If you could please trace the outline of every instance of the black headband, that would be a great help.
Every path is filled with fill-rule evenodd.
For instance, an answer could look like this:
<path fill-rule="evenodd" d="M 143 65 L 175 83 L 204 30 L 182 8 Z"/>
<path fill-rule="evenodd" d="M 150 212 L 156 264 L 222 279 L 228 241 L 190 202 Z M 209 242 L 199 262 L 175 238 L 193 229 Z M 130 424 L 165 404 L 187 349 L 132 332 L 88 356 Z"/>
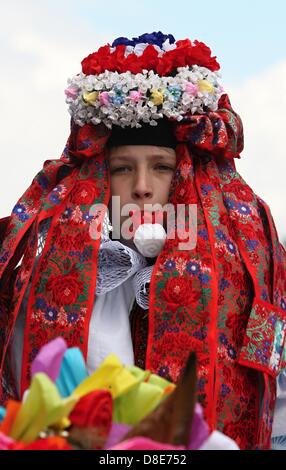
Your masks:
<path fill-rule="evenodd" d="M 112 129 L 111 135 L 107 143 L 107 147 L 113 147 L 125 145 L 150 145 L 173 148 L 174 149 L 176 148 L 177 142 L 173 132 L 173 123 L 164 117 L 164 118 L 158 120 L 156 126 L 152 126 L 148 123 L 142 123 L 142 128 L 133 128 L 129 127 L 123 128 L 119 126 L 113 126 Z"/>

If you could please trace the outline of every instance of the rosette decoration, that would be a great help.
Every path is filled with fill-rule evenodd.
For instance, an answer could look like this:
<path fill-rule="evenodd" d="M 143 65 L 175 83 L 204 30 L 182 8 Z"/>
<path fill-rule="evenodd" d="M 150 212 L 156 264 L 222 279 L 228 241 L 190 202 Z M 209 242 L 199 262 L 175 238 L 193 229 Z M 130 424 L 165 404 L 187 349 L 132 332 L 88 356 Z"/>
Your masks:
<path fill-rule="evenodd" d="M 220 67 L 215 58 L 211 56 L 211 51 L 204 43 L 197 41 L 192 42 L 188 39 L 175 41 L 174 36 L 155 33 L 145 34 L 131 40 L 124 38 L 118 38 L 111 44 L 101 47 L 82 61 L 82 72 L 68 81 L 68 87 L 65 91 L 67 103 L 74 122 L 81 126 L 88 123 L 96 125 L 102 122 L 110 129 L 113 125 L 137 127 L 141 127 L 141 122 L 157 125 L 157 120 L 165 116 L 180 122 L 186 113 L 203 113 L 210 110 L 215 111 L 218 107 L 218 101 L 223 91 L 219 81 L 220 75 L 218 71 Z"/>
<path fill-rule="evenodd" d="M 149 258 L 154 258 L 160 253 L 167 239 L 167 235 L 164 227 L 164 223 L 166 219 L 166 214 L 162 211 L 156 211 L 152 212 L 146 211 L 130 211 L 131 226 L 129 229 L 132 235 L 135 246 L 142 255 Z"/>

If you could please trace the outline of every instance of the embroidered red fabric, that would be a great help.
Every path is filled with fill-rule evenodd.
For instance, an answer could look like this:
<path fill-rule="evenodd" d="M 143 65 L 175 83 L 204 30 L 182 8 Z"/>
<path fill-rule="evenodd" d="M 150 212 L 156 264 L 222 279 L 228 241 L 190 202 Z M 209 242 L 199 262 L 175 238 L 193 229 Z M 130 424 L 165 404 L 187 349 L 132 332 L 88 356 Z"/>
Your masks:
<path fill-rule="evenodd" d="M 227 94 L 220 98 L 218 111 L 204 115 L 188 116 L 180 123 L 173 123 L 177 141 L 177 168 L 172 184 L 170 199 L 177 209 L 178 204 L 197 204 L 197 243 L 193 249 L 179 249 L 180 239 L 168 240 L 157 259 L 151 279 L 145 366 L 153 372 L 176 382 L 191 349 L 198 354 L 198 399 L 205 409 L 205 416 L 211 428 L 217 428 L 236 440 L 242 449 L 269 448 L 275 396 L 275 377 L 285 365 L 286 285 L 285 268 L 286 254 L 279 242 L 269 209 L 237 173 L 233 160 L 243 150 L 243 131 L 240 117 L 232 110 Z M 1 288 L 0 293 L 0 348 L 2 383 L 2 402 L 13 393 L 11 371 L 9 367 L 9 344 L 21 302 L 34 265 L 39 223 L 48 216 L 53 216 L 45 246 L 33 277 L 27 312 L 22 369 L 22 393 L 30 383 L 30 364 L 42 345 L 61 334 L 70 346 L 79 346 L 86 356 L 89 322 L 94 301 L 99 241 L 89 237 L 90 226 L 97 223 L 99 232 L 104 211 L 90 215 L 90 207 L 94 204 L 108 204 L 110 194 L 108 168 L 105 158 L 105 145 L 111 132 L 103 126 L 86 125 L 80 128 L 72 123 L 71 135 L 61 159 L 47 161 L 29 188 L 15 206 L 9 220 L 3 221 L 4 233 L 0 253 Z M 264 393 L 261 397 L 258 386 L 259 376 L 264 379 Z M 22 265 L 15 270 L 18 260 L 23 255 Z M 58 181 L 59 173 L 66 175 Z"/>

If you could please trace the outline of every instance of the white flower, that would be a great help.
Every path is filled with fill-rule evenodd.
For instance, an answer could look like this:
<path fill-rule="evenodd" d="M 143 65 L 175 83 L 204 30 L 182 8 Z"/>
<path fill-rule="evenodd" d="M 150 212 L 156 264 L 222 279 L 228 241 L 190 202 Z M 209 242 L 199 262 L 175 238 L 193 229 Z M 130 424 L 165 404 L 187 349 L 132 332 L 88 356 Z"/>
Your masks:
<path fill-rule="evenodd" d="M 219 74 L 202 67 L 195 66 L 191 67 L 179 67 L 176 77 L 161 77 L 152 70 L 150 71 L 145 70 L 141 73 L 133 74 L 129 71 L 121 74 L 117 72 L 106 71 L 96 76 L 87 76 L 82 73 L 78 74 L 72 79 L 68 79 L 69 86 L 77 86 L 79 90 L 78 97 L 70 96 L 66 98 L 70 113 L 76 123 L 82 126 L 86 123 L 91 122 L 96 125 L 103 121 L 110 129 L 114 124 L 122 126 L 141 127 L 140 121 L 147 122 L 151 125 L 156 125 L 158 120 L 165 116 L 179 120 L 181 120 L 186 112 L 197 113 L 204 113 L 204 106 L 211 110 L 217 110 L 218 101 L 223 91 L 218 81 Z M 195 98 L 190 92 L 184 92 L 187 83 L 197 84 L 197 82 L 205 77 L 213 86 L 214 93 L 200 92 Z M 109 103 L 105 99 L 104 106 L 99 99 L 87 104 L 83 99 L 83 91 L 94 92 L 100 92 L 104 91 L 108 93 Z M 160 108 L 152 102 L 152 89 L 161 92 L 164 99 Z M 132 89 L 141 93 L 139 101 L 131 100 L 128 95 Z M 139 44 L 136 51 L 143 50 L 147 44 Z M 166 42 L 166 47 L 173 46 Z M 174 87 L 172 91 L 168 87 Z"/>
<path fill-rule="evenodd" d="M 165 51 L 167 51 L 172 50 L 177 48 L 176 43 L 170 44 L 169 38 L 162 44 L 162 49 Z"/>

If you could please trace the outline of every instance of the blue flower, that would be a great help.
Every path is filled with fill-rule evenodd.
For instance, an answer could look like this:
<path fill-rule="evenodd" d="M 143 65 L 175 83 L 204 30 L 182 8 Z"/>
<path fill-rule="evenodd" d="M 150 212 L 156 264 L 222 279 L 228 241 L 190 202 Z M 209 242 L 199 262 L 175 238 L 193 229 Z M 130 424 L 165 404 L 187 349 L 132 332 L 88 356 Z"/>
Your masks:
<path fill-rule="evenodd" d="M 14 205 L 16 206 L 14 207 L 12 212 L 18 215 L 23 214 L 26 212 L 26 207 L 22 204 L 16 204 L 18 205 Z"/>
<path fill-rule="evenodd" d="M 223 279 L 220 279 L 219 285 L 219 289 L 220 291 L 224 291 L 227 287 L 229 287 L 230 284 L 229 283 L 226 279 L 222 278 Z"/>
<path fill-rule="evenodd" d="M 24 222 L 29 219 L 29 215 L 26 212 L 26 207 L 22 204 L 17 204 L 13 209 L 13 211 L 12 212 L 18 216 L 19 220 L 22 220 L 20 221 Z"/>
<path fill-rule="evenodd" d="M 93 220 L 93 215 L 91 215 L 87 212 L 83 213 L 83 220 L 87 220 L 85 221 L 89 222 Z"/>
<path fill-rule="evenodd" d="M 159 370 L 159 375 L 164 378 L 168 378 L 169 376 L 169 370 L 168 366 L 162 366 Z"/>
<path fill-rule="evenodd" d="M 222 384 L 221 387 L 221 394 L 223 397 L 230 393 L 230 389 L 226 384 Z"/>
<path fill-rule="evenodd" d="M 193 275 L 197 275 L 200 271 L 200 265 L 196 262 L 188 262 L 186 268 L 186 269 L 189 273 Z"/>
<path fill-rule="evenodd" d="M 59 201 L 57 193 L 53 194 L 53 192 L 49 197 L 50 201 L 55 204 L 59 204 L 60 203 L 60 199 Z"/>
<path fill-rule="evenodd" d="M 6 250 L 1 258 L 0 256 L 0 262 L 2 263 L 6 262 L 9 256 L 9 252 L 7 251 Z"/>
<path fill-rule="evenodd" d="M 82 141 L 79 146 L 79 150 L 84 150 L 88 149 L 91 145 L 91 141 L 87 139 L 86 139 Z"/>
<path fill-rule="evenodd" d="M 135 41 L 127 38 L 125 37 L 120 37 L 113 41 L 112 46 L 113 47 L 117 47 L 119 45 L 133 46 L 134 48 L 135 44 Z"/>
<path fill-rule="evenodd" d="M 41 309 L 45 310 L 47 306 L 47 305 L 44 299 L 42 298 L 37 298 L 36 301 L 36 307 L 37 309 Z"/>
<path fill-rule="evenodd" d="M 226 237 L 224 233 L 220 229 L 216 229 L 216 235 L 220 240 L 225 241 L 226 239 Z"/>
<path fill-rule="evenodd" d="M 78 256 L 78 258 L 81 254 L 81 252 L 79 251 L 71 251 L 69 252 L 70 256 Z"/>
<path fill-rule="evenodd" d="M 246 242 L 248 247 L 250 251 L 254 251 L 257 246 L 258 246 L 258 241 L 256 240 L 247 240 L 247 242 Z"/>
<path fill-rule="evenodd" d="M 200 273 L 198 277 L 200 280 L 202 284 L 202 285 L 206 285 L 208 284 L 210 280 L 210 276 L 208 274 L 204 273 Z"/>
<path fill-rule="evenodd" d="M 68 313 L 67 318 L 68 323 L 73 324 L 77 322 L 78 318 L 78 314 L 76 313 Z"/>
<path fill-rule="evenodd" d="M 168 260 L 167 262 L 166 260 L 165 267 L 166 269 L 171 270 L 175 268 L 175 262 L 172 260 Z"/>
<path fill-rule="evenodd" d="M 208 234 L 207 229 L 202 229 L 204 230 L 200 230 L 199 229 L 198 234 L 203 240 L 208 240 Z"/>
<path fill-rule="evenodd" d="M 269 321 L 273 327 L 274 326 L 275 326 L 277 320 L 275 315 L 271 315 L 270 317 L 269 315 Z"/>
<path fill-rule="evenodd" d="M 70 217 L 72 214 L 72 210 L 71 208 L 67 208 L 62 215 L 62 218 L 65 219 L 71 218 Z"/>
<path fill-rule="evenodd" d="M 83 252 L 80 256 L 80 262 L 83 262 L 89 260 L 87 259 L 91 259 L 92 251 L 92 249 L 89 245 L 87 248 L 86 246 Z"/>
<path fill-rule="evenodd" d="M 236 248 L 233 243 L 232 241 L 228 240 L 226 242 L 226 246 L 228 250 L 231 254 L 235 254 L 236 252 Z"/>
<path fill-rule="evenodd" d="M 262 295 L 262 299 L 265 301 L 267 301 L 268 297 L 267 291 L 264 289 L 263 288 Z"/>
<path fill-rule="evenodd" d="M 231 209 L 235 209 L 236 207 L 236 202 L 231 199 L 227 198 L 226 197 L 224 201 L 226 208 Z"/>
<path fill-rule="evenodd" d="M 110 101 L 115 105 L 119 106 L 120 105 L 124 103 L 124 98 L 122 96 L 116 95 L 115 97 L 111 97 Z"/>
<path fill-rule="evenodd" d="M 23 283 L 24 282 L 19 279 L 21 278 L 17 279 L 16 283 L 16 287 L 18 291 L 22 288 L 23 284 Z"/>
<path fill-rule="evenodd" d="M 175 174 L 176 178 L 179 178 L 181 176 L 181 172 L 180 169 L 177 169 Z"/>
<path fill-rule="evenodd" d="M 199 391 L 203 391 L 206 381 L 206 379 L 201 377 L 198 381 L 197 383 L 197 387 Z"/>
<path fill-rule="evenodd" d="M 54 193 L 60 193 L 61 189 L 61 187 L 60 186 L 56 186 L 52 191 Z"/>
<path fill-rule="evenodd" d="M 228 340 L 225 334 L 223 333 L 222 332 L 219 336 L 219 339 L 222 344 L 226 346 L 228 344 Z"/>
<path fill-rule="evenodd" d="M 211 185 L 206 184 L 202 184 L 201 186 L 202 194 L 204 195 L 208 195 L 208 194 L 213 188 L 213 186 Z"/>
<path fill-rule="evenodd" d="M 170 34 L 166 35 L 160 31 L 147 34 L 149 33 L 144 33 L 144 34 L 136 38 L 136 37 L 129 39 L 125 37 L 120 37 L 114 40 L 111 47 L 115 47 L 119 45 L 129 45 L 134 47 L 137 44 L 142 43 L 146 43 L 156 45 L 158 45 L 161 49 L 163 44 L 168 38 L 170 43 L 171 44 L 175 43 L 175 39 L 173 35 Z"/>
<path fill-rule="evenodd" d="M 176 100 L 174 101 L 178 101 L 180 98 L 182 93 L 182 89 L 180 87 L 176 86 L 170 86 L 167 88 L 169 92 L 173 97 Z"/>
<path fill-rule="evenodd" d="M 262 360 L 260 361 L 264 364 L 268 364 L 268 357 L 264 354 L 263 354 L 260 359 Z"/>
<path fill-rule="evenodd" d="M 245 215 L 249 215 L 251 212 L 251 211 L 248 205 L 242 203 L 238 203 L 238 210 L 241 214 Z"/>
<path fill-rule="evenodd" d="M 227 350 L 227 352 L 230 358 L 234 360 L 235 358 L 236 360 L 237 355 L 236 351 L 234 349 L 231 345 L 228 345 Z"/>
<path fill-rule="evenodd" d="M 37 178 L 38 183 L 39 183 L 42 188 L 47 189 L 48 187 L 49 182 L 46 176 L 42 174 L 40 174 Z"/>
<path fill-rule="evenodd" d="M 18 217 L 22 222 L 24 222 L 29 219 L 29 215 L 24 213 L 23 214 L 19 214 Z"/>
<path fill-rule="evenodd" d="M 167 332 L 170 333 L 177 333 L 181 330 L 177 327 L 173 327 L 175 328 L 167 328 Z"/>
<path fill-rule="evenodd" d="M 282 297 L 281 299 L 281 304 L 280 304 L 282 309 L 286 311 L 286 303 L 284 299 Z"/>
<path fill-rule="evenodd" d="M 33 348 L 31 352 L 29 354 L 29 359 L 32 363 L 33 361 L 38 354 L 39 350 L 38 348 Z"/>
<path fill-rule="evenodd" d="M 201 329 L 197 331 L 194 333 L 194 337 L 201 341 L 202 341 L 206 338 L 207 334 L 206 331 L 201 328 Z"/>
<path fill-rule="evenodd" d="M 175 39 L 173 35 L 171 34 L 164 34 L 160 31 L 158 32 L 154 32 L 150 34 L 146 33 L 145 33 L 137 38 L 133 38 L 133 40 L 137 43 L 146 43 L 158 45 L 161 49 L 164 42 L 169 39 L 170 44 L 171 44 L 175 43 Z"/>
<path fill-rule="evenodd" d="M 46 320 L 51 321 L 51 322 L 56 321 L 57 317 L 58 317 L 58 313 L 56 309 L 52 307 L 47 306 L 46 309 L 45 316 Z"/>

